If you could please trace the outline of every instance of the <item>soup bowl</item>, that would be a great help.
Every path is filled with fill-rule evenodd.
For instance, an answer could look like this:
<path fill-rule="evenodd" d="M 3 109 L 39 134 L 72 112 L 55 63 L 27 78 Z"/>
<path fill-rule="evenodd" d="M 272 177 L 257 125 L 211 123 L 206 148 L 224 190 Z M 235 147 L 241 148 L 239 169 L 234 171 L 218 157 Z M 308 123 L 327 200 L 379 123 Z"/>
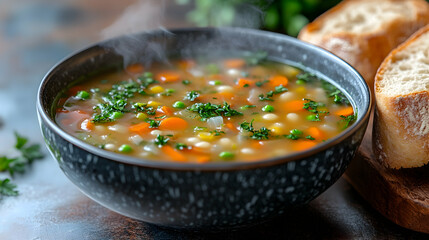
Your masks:
<path fill-rule="evenodd" d="M 100 204 L 123 215 L 146 222 L 169 227 L 191 229 L 217 229 L 234 227 L 257 223 L 279 215 L 287 213 L 288 209 L 307 203 L 315 198 L 329 187 L 342 175 L 362 140 L 368 121 L 371 102 L 370 92 L 363 78 L 347 63 L 327 51 L 284 35 L 256 30 L 235 28 L 194 28 L 168 31 L 155 31 L 115 38 L 96 44 L 65 59 L 50 70 L 44 78 L 39 88 L 37 106 L 40 125 L 47 146 L 65 175 L 86 195 Z M 199 164 L 158 161 L 136 158 L 103 150 L 82 141 L 67 133 L 56 124 L 54 104 L 60 92 L 75 82 L 82 81 L 103 71 L 120 68 L 132 62 L 147 63 L 153 61 L 163 61 L 171 56 L 194 57 L 203 54 L 214 54 L 221 52 L 266 51 L 269 59 L 286 63 L 312 73 L 330 82 L 346 93 L 357 114 L 357 120 L 348 128 L 337 136 L 308 150 L 278 157 L 249 162 L 231 162 Z"/>

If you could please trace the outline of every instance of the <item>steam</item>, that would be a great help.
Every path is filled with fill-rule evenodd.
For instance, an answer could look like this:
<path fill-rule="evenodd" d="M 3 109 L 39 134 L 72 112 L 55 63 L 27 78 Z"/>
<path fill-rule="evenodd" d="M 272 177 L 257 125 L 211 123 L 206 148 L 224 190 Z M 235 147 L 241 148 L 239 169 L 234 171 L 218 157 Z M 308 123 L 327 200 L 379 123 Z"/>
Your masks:
<path fill-rule="evenodd" d="M 101 31 L 101 35 L 102 39 L 108 39 L 119 36 L 124 35 L 120 40 L 115 40 L 105 43 L 105 47 L 111 48 L 124 59 L 124 66 L 137 62 L 142 63 L 145 67 L 149 67 L 152 62 L 161 62 L 169 65 L 167 51 L 169 39 L 175 36 L 163 27 L 163 23 L 166 12 L 177 18 L 177 12 L 170 14 L 177 6 L 173 0 L 140 0 L 126 8 L 119 18 L 109 26 Z M 259 8 L 250 4 L 242 4 L 235 9 L 234 20 L 230 26 L 235 26 L 249 28 L 257 28 L 261 26 L 263 21 L 263 11 Z M 219 50 L 223 50 L 221 46 L 216 46 L 216 41 L 208 44 L 212 39 L 203 39 L 191 39 L 192 43 L 185 47 L 187 49 L 173 49 L 180 51 L 180 54 L 190 57 L 195 57 L 192 50 L 205 46 L 213 53 Z M 239 41 L 232 39 L 227 39 L 229 46 L 241 46 L 249 40 L 243 39 Z M 150 31 L 155 29 L 162 30 L 162 34 L 156 34 L 156 40 L 153 40 L 154 36 L 150 36 Z M 169 25 L 173 24 L 177 26 L 177 19 L 170 19 L 166 22 L 170 21 Z M 135 35 L 135 33 L 145 33 L 149 34 L 139 35 Z M 185 21 L 186 16 L 182 16 L 181 21 Z M 220 0 L 218 4 L 223 4 Z M 192 45 L 191 50 L 189 45 Z"/>

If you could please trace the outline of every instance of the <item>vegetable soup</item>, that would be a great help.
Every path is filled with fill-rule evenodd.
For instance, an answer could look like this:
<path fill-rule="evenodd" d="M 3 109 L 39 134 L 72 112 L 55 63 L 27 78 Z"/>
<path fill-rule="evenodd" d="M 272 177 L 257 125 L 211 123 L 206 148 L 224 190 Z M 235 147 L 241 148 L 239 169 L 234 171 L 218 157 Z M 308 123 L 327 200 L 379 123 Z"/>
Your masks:
<path fill-rule="evenodd" d="M 169 64 L 155 63 L 148 67 L 137 64 L 130 65 L 124 70 L 101 75 L 67 89 L 61 96 L 56 106 L 56 122 L 67 132 L 97 147 L 111 151 L 151 160 L 199 163 L 233 161 L 255 161 L 288 154 L 309 149 L 337 135 L 349 126 L 356 118 L 353 108 L 344 94 L 331 84 L 309 73 L 283 63 L 266 60 L 260 55 L 234 58 L 220 58 L 213 60 L 183 59 L 172 60 Z"/>

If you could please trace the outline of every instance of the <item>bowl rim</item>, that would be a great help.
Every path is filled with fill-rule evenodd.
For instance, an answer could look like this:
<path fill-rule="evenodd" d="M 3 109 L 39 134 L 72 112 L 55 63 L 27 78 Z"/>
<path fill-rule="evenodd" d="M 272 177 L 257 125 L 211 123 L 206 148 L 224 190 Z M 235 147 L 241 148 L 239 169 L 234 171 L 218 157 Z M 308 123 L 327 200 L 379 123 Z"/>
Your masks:
<path fill-rule="evenodd" d="M 124 164 L 142 167 L 166 170 L 191 171 L 230 171 L 252 169 L 263 167 L 270 167 L 283 164 L 290 162 L 298 162 L 338 144 L 355 133 L 359 129 L 368 122 L 373 102 L 373 97 L 366 82 L 360 74 L 349 64 L 342 59 L 326 50 L 311 44 L 283 34 L 254 29 L 231 27 L 209 27 L 203 28 L 192 27 L 188 28 L 178 28 L 155 30 L 119 36 L 101 41 L 74 52 L 62 59 L 47 72 L 40 83 L 37 94 L 37 111 L 40 117 L 38 119 L 41 125 L 42 121 L 49 126 L 51 130 L 70 143 L 85 150 L 90 153 L 104 158 L 108 160 Z M 179 163 L 167 161 L 159 161 L 135 157 L 104 150 L 83 141 L 73 136 L 62 129 L 49 115 L 42 106 L 42 94 L 48 81 L 49 81 L 57 68 L 90 50 L 97 48 L 108 42 L 118 40 L 126 36 L 138 36 L 152 34 L 158 34 L 167 31 L 173 34 L 191 32 L 210 32 L 214 31 L 227 32 L 241 31 L 251 35 L 263 35 L 268 37 L 283 38 L 299 46 L 311 49 L 321 55 L 325 58 L 329 58 L 341 65 L 348 71 L 358 79 L 357 84 L 361 84 L 365 89 L 364 96 L 366 95 L 369 100 L 364 108 L 364 114 L 345 130 L 334 137 L 307 150 L 285 155 L 278 156 L 255 161 L 243 162 L 238 162 L 234 161 L 222 163 L 207 163 L 203 164 L 193 163 Z"/>

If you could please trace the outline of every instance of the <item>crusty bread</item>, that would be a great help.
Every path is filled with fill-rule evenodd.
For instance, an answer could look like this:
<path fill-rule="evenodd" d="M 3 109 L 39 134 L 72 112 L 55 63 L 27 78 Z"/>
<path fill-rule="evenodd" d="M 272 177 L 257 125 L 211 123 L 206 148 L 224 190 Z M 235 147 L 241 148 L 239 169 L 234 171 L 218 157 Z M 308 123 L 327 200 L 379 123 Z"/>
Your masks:
<path fill-rule="evenodd" d="M 420 30 L 388 55 L 381 65 L 375 78 L 375 88 L 376 108 L 374 122 L 373 148 L 377 158 L 387 166 L 393 168 L 405 168 L 418 167 L 429 163 L 429 25 Z"/>
<path fill-rule="evenodd" d="M 424 0 L 345 0 L 319 17 L 311 23 L 306 26 L 299 34 L 298 38 L 326 49 L 342 58 L 358 70 L 367 82 L 371 89 L 373 85 L 373 79 L 380 64 L 390 51 L 401 43 L 420 28 L 429 23 L 429 4 Z"/>

